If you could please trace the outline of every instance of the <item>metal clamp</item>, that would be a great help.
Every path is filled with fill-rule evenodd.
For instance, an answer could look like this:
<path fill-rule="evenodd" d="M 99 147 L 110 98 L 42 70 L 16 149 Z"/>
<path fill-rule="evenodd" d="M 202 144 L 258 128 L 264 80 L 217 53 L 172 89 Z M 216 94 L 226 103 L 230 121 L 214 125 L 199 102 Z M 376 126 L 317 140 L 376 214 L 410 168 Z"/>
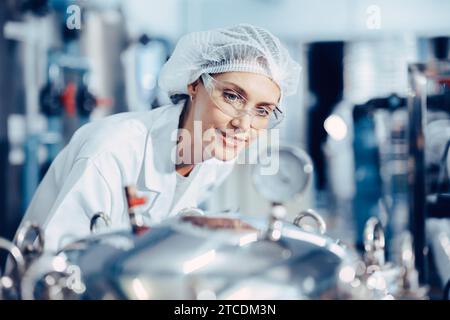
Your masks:
<path fill-rule="evenodd" d="M 90 232 L 92 233 L 96 233 L 96 227 L 98 219 L 102 219 L 108 228 L 111 224 L 111 219 L 103 212 L 98 212 L 91 218 L 90 223 Z"/>
<path fill-rule="evenodd" d="M 371 217 L 366 223 L 364 231 L 364 239 L 365 259 L 367 265 L 376 265 L 381 266 L 385 264 L 385 237 L 383 227 L 379 219 L 375 217 Z"/>
<path fill-rule="evenodd" d="M 31 254 L 35 254 L 39 255 L 43 253 L 44 249 L 44 238 L 43 233 L 40 227 L 36 224 L 30 223 L 32 222 L 27 221 L 22 228 L 18 231 L 16 243 L 21 252 L 26 255 Z M 27 239 L 32 231 L 36 233 L 36 238 L 31 242 L 27 243 Z"/>
<path fill-rule="evenodd" d="M 321 235 L 325 234 L 327 229 L 326 224 L 324 220 L 318 213 L 311 209 L 307 209 L 307 210 L 300 212 L 295 219 L 294 218 L 293 224 L 302 229 L 305 229 L 301 221 L 306 217 L 310 217 L 311 218 L 315 221 L 317 225 L 316 227 L 318 231 Z"/>

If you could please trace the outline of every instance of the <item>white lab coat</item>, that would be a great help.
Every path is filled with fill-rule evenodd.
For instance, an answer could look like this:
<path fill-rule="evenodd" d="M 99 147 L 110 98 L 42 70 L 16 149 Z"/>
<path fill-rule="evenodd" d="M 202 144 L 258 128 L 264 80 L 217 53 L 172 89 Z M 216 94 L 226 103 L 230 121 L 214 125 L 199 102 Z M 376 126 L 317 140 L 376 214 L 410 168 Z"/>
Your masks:
<path fill-rule="evenodd" d="M 144 214 L 144 222 L 152 225 L 176 214 L 183 208 L 196 206 L 218 185 L 231 173 L 235 161 L 222 162 L 216 159 L 211 159 L 203 163 L 184 194 L 173 204 L 173 198 L 177 180 L 174 161 L 176 146 L 176 136 L 182 104 L 161 107 L 152 111 L 123 113 L 111 116 L 88 124 L 82 127 L 75 133 L 70 142 L 55 159 L 37 190 L 25 215 L 21 225 L 26 221 L 36 223 L 43 229 L 45 238 L 45 249 L 53 251 L 60 249 L 63 245 L 90 234 L 90 220 L 95 213 L 102 212 L 108 215 L 112 223 L 111 230 L 129 228 L 129 221 L 124 190 L 125 185 L 135 185 L 139 193 L 148 198 L 147 204 L 140 208 Z"/>

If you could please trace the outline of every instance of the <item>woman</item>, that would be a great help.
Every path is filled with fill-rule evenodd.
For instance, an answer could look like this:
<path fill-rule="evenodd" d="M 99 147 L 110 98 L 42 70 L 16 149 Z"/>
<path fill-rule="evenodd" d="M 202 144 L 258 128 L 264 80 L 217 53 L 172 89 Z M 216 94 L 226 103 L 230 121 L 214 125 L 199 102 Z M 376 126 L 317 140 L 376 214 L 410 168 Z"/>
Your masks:
<path fill-rule="evenodd" d="M 140 194 L 147 198 L 147 202 L 142 208 L 145 223 L 152 224 L 174 215 L 184 208 L 195 206 L 215 187 L 219 185 L 231 172 L 236 156 L 254 140 L 262 130 L 269 129 L 278 124 L 283 117 L 280 105 L 282 97 L 294 93 L 297 87 L 300 68 L 292 59 L 276 37 L 265 30 L 248 25 L 239 25 L 231 28 L 192 33 L 181 38 L 171 57 L 164 66 L 159 81 L 161 88 L 167 91 L 174 104 L 148 112 L 119 114 L 85 125 L 76 132 L 69 143 L 56 158 L 35 194 L 23 220 L 39 224 L 44 231 L 46 241 L 45 249 L 54 251 L 68 242 L 88 235 L 91 217 L 100 212 L 105 213 L 111 222 L 111 229 L 121 229 L 129 226 L 124 186 L 134 185 Z"/>

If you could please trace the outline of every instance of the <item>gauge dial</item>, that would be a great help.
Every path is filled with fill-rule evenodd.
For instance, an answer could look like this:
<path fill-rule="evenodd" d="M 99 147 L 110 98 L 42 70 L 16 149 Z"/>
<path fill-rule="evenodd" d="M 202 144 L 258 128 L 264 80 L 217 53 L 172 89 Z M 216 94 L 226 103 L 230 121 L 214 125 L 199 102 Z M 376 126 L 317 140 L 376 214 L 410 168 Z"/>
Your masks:
<path fill-rule="evenodd" d="M 264 152 L 260 154 L 259 163 L 254 167 L 253 174 L 253 182 L 257 191 L 267 199 L 276 203 L 283 203 L 292 199 L 296 196 L 304 193 L 311 177 L 313 169 L 312 161 L 306 152 L 298 148 L 291 146 L 281 146 L 278 148 L 269 148 Z"/>

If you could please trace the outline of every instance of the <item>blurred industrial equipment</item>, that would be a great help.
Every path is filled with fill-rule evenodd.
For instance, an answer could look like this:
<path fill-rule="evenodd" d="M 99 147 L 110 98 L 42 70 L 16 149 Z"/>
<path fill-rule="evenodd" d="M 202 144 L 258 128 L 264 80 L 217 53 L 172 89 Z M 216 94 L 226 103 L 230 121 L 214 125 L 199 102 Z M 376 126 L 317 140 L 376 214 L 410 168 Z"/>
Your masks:
<path fill-rule="evenodd" d="M 17 225 L 20 216 L 26 209 L 41 179 L 59 152 L 68 142 L 75 131 L 81 126 L 89 121 L 114 113 L 125 111 L 149 110 L 169 100 L 159 90 L 156 84 L 159 70 L 171 53 L 171 43 L 163 37 L 144 34 L 137 38 L 127 35 L 121 8 L 118 3 L 54 0 L 52 1 L 23 1 L 17 8 L 24 16 L 23 21 L 7 21 L 2 31 L 6 39 L 17 41 L 17 45 L 23 52 L 23 85 L 25 89 L 25 109 L 23 113 L 18 110 L 12 110 L 8 116 L 9 159 L 10 165 L 19 168 L 20 182 L 18 190 L 21 195 L 20 204 L 14 210 L 16 218 L 7 225 Z M 70 26 L 70 15 L 79 12 L 82 25 Z M 80 12 L 67 9 L 73 4 Z"/>
<path fill-rule="evenodd" d="M 312 209 L 299 213 L 293 224 L 285 219 L 286 210 L 283 203 L 298 194 L 304 192 L 312 173 L 312 166 L 309 156 L 297 147 L 275 146 L 279 153 L 270 150 L 254 169 L 256 188 L 273 203 L 268 219 L 252 218 L 240 213 L 204 213 L 194 210 L 185 211 L 161 224 L 149 227 L 142 225 L 138 209 L 145 201 L 130 187 L 126 187 L 131 231 L 103 232 L 67 245 L 54 255 L 43 251 L 43 235 L 37 226 L 27 225 L 19 232 L 16 245 L 2 239 L 2 248 L 8 250 L 15 263 L 8 274 L 2 276 L 2 298 L 18 299 L 264 299 L 426 299 L 428 288 L 420 286 L 414 262 L 412 239 L 407 232 L 402 241 L 401 259 L 398 264 L 385 262 L 385 239 L 383 229 L 378 219 L 372 218 L 367 222 L 364 232 L 365 255 L 361 258 L 354 249 L 326 235 L 326 225 L 322 218 Z M 294 177 L 281 170 L 272 176 L 260 171 L 269 169 L 267 160 L 276 161 L 284 168 L 297 167 Z M 311 218 L 313 223 L 303 224 L 302 219 Z"/>

